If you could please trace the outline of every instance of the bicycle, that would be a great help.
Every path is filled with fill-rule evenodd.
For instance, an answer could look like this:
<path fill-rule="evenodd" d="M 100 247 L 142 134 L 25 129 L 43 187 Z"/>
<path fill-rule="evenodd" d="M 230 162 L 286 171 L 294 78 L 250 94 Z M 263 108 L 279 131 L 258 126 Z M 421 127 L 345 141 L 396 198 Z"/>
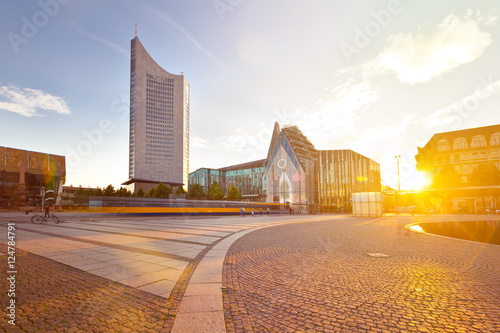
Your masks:
<path fill-rule="evenodd" d="M 31 222 L 35 224 L 39 224 L 45 222 L 49 223 L 50 222 L 57 224 L 59 223 L 59 221 L 58 217 L 51 213 L 46 218 L 45 214 L 38 214 L 34 215 L 31 219 Z"/>

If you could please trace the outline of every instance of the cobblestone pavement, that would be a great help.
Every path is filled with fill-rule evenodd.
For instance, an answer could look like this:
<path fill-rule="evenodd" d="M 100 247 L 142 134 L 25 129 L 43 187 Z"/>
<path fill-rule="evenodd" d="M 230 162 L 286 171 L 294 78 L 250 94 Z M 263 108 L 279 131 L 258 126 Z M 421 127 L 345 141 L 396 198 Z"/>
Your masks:
<path fill-rule="evenodd" d="M 286 216 L 238 217 L 157 217 L 90 216 L 85 214 L 60 214 L 61 224 L 33 224 L 28 221 L 30 217 L 14 213 L 0 214 L 0 280 L 4 281 L 0 293 L 0 332 L 171 332 L 192 277 L 200 262 L 211 249 L 229 236 L 261 226 L 292 222 L 295 218 Z M 9 284 L 8 251 L 8 224 L 15 226 L 15 287 L 15 297 L 8 296 Z M 8 324 L 7 306 L 11 299 L 15 300 L 15 326 Z M 222 309 L 222 296 L 219 288 L 220 310 L 220 328 L 224 328 Z M 203 287 L 203 275 L 198 274 L 197 282 Z M 198 297 L 191 292 L 190 301 L 197 301 Z M 218 266 L 222 276 L 223 255 Z M 185 332 L 182 325 L 177 324 L 178 330 Z"/>
<path fill-rule="evenodd" d="M 227 332 L 496 332 L 500 332 L 500 246 L 484 244 L 416 233 L 406 229 L 403 225 L 421 220 L 452 219 L 459 217 L 395 217 L 368 219 L 346 217 L 319 222 L 279 226 L 254 231 L 236 241 L 227 254 L 223 269 L 223 300 Z M 464 217 L 471 220 L 475 217 Z"/>
<path fill-rule="evenodd" d="M 140 290 L 131 288 L 42 257 L 17 249 L 16 262 L 17 275 L 16 288 L 16 326 L 6 324 L 6 292 L 2 290 L 2 324 L 0 328 L 3 332 L 126 332 L 161 332 L 167 317 L 165 313 L 168 306 L 166 299 Z M 0 279 L 6 282 L 7 274 L 3 268 L 0 272 Z M 4 244 L 0 244 L 0 252 L 7 253 L 7 249 Z"/>

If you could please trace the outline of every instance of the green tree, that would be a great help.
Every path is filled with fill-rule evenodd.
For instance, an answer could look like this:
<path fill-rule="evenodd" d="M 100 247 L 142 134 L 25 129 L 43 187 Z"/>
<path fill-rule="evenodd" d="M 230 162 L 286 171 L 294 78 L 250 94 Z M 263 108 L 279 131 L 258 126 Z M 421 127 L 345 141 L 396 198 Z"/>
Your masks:
<path fill-rule="evenodd" d="M 191 186 L 190 186 L 189 190 L 187 194 L 187 199 L 195 199 L 199 200 L 200 199 L 204 199 L 206 195 L 202 188 L 199 184 L 195 184 Z"/>
<path fill-rule="evenodd" d="M 181 186 L 177 187 L 177 188 L 175 192 L 177 194 L 186 194 L 186 192 L 184 188 L 182 187 L 184 186 Z"/>
<path fill-rule="evenodd" d="M 471 173 L 469 177 L 468 182 L 470 185 L 477 186 L 500 185 L 500 172 L 498 168 L 494 164 L 490 163 L 482 163 L 477 166 Z"/>
<path fill-rule="evenodd" d="M 148 194 L 148 197 L 152 197 L 152 198 L 156 197 L 156 188 L 151 188 Z"/>
<path fill-rule="evenodd" d="M 171 187 L 160 182 L 156 188 L 155 193 L 155 197 L 159 198 L 163 198 L 168 199 L 170 194 L 172 193 Z"/>
<path fill-rule="evenodd" d="M 102 190 L 103 189 L 97 188 L 97 190 L 95 192 L 95 196 L 104 196 L 104 194 Z"/>
<path fill-rule="evenodd" d="M 125 197 L 127 192 L 127 190 L 125 188 L 121 187 L 117 190 L 116 189 L 115 195 L 119 197 Z"/>
<path fill-rule="evenodd" d="M 113 185 L 109 184 L 111 185 L 108 185 L 104 191 L 104 196 L 113 196 L 115 195 L 115 191 Z"/>
<path fill-rule="evenodd" d="M 141 186 L 137 191 L 136 196 L 142 198 L 145 196 L 145 193 L 143 189 L 142 188 Z"/>
<path fill-rule="evenodd" d="M 221 200 L 224 198 L 224 194 L 221 188 L 217 182 L 215 181 L 214 180 L 207 194 L 207 199 L 212 200 Z"/>
<path fill-rule="evenodd" d="M 482 163 L 477 166 L 471 173 L 468 179 L 468 184 L 472 186 L 482 186 L 486 187 L 477 191 L 477 192 L 482 198 L 483 208 L 486 209 L 485 196 L 490 196 L 492 195 L 496 198 L 493 200 L 497 200 L 495 195 L 491 188 L 487 188 L 490 186 L 500 185 L 500 171 L 494 164 L 490 162 L 491 163 Z"/>
<path fill-rule="evenodd" d="M 83 188 L 81 188 L 75 193 L 77 197 L 78 196 L 88 196 L 88 195 L 87 191 Z"/>
<path fill-rule="evenodd" d="M 233 201 L 237 201 L 241 200 L 242 196 L 238 189 L 238 188 L 233 185 L 232 185 L 227 196 L 227 200 Z"/>
<path fill-rule="evenodd" d="M 431 188 L 437 189 L 444 188 L 452 188 L 461 185 L 461 181 L 459 176 L 452 165 L 448 165 L 443 167 L 439 173 L 434 176 L 431 186 Z"/>

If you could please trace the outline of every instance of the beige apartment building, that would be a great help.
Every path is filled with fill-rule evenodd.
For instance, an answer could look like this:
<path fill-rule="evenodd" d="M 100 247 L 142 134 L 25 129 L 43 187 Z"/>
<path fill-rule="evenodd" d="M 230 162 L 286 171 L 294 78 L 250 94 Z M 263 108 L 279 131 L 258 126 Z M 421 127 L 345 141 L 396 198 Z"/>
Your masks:
<path fill-rule="evenodd" d="M 500 125 L 487 126 L 447 132 L 435 134 L 424 147 L 418 149 L 418 153 L 415 158 L 417 162 L 417 170 L 425 172 L 428 179 L 434 180 L 432 188 L 427 192 L 439 194 L 444 200 L 440 208 L 461 212 L 477 213 L 482 212 L 493 212 L 500 208 L 499 198 L 500 194 L 500 185 L 498 175 L 500 168 Z M 438 176 L 445 180 L 441 182 L 437 181 Z M 478 173 L 483 170 L 483 175 Z"/>

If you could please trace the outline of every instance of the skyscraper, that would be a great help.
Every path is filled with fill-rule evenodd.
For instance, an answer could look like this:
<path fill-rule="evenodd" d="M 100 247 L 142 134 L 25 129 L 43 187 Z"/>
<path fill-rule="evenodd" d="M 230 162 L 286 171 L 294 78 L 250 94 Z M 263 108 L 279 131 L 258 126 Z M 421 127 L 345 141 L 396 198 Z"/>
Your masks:
<path fill-rule="evenodd" d="M 182 74 L 178 75 L 169 73 L 159 66 L 147 52 L 136 35 L 131 41 L 130 107 L 129 175 L 129 184 L 133 182 L 158 182 L 183 184 L 187 190 L 189 163 L 189 84 Z"/>

